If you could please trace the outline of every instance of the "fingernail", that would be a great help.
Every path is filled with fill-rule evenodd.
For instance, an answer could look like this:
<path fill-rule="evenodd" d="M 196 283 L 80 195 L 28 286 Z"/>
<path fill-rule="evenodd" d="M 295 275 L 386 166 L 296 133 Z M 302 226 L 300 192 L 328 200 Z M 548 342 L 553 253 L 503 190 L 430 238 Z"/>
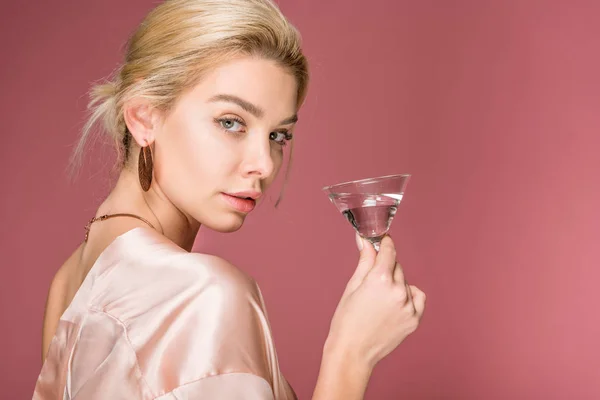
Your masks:
<path fill-rule="evenodd" d="M 363 247 L 363 240 L 357 232 L 355 236 L 356 240 L 356 243 L 359 251 L 362 251 Z"/>

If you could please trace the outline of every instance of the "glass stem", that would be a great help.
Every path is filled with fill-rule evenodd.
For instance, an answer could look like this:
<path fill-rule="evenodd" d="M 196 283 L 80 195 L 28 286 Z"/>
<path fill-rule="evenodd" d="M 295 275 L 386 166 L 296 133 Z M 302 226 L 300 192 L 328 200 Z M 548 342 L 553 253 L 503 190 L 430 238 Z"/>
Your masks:
<path fill-rule="evenodd" d="M 379 252 L 381 242 L 382 238 L 366 238 L 373 246 L 377 253 L 378 252 Z"/>

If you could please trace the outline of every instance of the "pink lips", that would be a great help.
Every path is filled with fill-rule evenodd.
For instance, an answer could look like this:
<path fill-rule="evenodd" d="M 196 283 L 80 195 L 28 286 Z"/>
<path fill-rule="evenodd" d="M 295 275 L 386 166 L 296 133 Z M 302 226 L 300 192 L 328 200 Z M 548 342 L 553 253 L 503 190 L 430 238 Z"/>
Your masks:
<path fill-rule="evenodd" d="M 255 207 L 257 201 L 253 198 L 241 198 L 244 197 L 252 197 L 250 196 L 243 196 L 243 194 L 230 195 L 223 192 L 223 196 L 226 202 L 239 212 L 248 213 L 252 211 Z"/>

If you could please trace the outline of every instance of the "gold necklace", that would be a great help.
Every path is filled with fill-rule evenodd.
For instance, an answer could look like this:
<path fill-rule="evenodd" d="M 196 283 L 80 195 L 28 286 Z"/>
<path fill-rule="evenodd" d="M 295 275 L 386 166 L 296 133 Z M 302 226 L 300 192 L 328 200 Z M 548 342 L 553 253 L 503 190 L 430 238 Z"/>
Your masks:
<path fill-rule="evenodd" d="M 138 219 L 144 222 L 154 229 L 156 229 L 149 221 L 141 217 L 134 214 L 126 213 L 116 213 L 114 214 L 108 214 L 97 217 L 92 218 L 85 227 L 86 232 L 84 242 L 87 242 L 91 226 L 91 224 L 97 221 L 103 221 L 110 218 L 117 217 L 130 217 Z"/>

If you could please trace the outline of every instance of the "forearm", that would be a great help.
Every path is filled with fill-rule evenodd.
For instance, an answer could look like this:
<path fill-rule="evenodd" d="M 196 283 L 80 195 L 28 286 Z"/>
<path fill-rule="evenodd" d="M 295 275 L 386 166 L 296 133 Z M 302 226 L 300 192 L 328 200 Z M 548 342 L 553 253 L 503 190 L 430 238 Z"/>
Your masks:
<path fill-rule="evenodd" d="M 312 400 L 362 400 L 364 396 L 372 372 L 372 368 L 360 360 L 358 360 L 348 352 L 329 344 L 325 344 L 320 370 Z"/>

